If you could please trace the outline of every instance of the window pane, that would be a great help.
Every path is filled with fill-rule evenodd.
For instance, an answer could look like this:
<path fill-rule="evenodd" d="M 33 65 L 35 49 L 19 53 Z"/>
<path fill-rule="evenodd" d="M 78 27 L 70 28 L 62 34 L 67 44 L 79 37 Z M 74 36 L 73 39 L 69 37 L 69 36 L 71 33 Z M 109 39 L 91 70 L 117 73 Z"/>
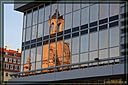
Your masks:
<path fill-rule="evenodd" d="M 57 8 L 57 4 L 52 4 L 51 7 L 52 5 L 52 10 L 51 14 L 52 16 L 55 12 Z"/>
<path fill-rule="evenodd" d="M 40 8 L 39 11 L 39 20 L 38 18 L 39 22 L 39 23 L 44 21 L 44 8 Z"/>
<path fill-rule="evenodd" d="M 64 47 L 64 64 L 70 64 L 70 57 L 71 57 L 70 54 L 71 54 L 71 39 L 67 39 L 67 40 L 66 39 L 64 43 L 66 43 L 64 44 L 65 47 Z M 67 45 L 68 45 L 68 48 L 67 48 Z M 65 45 L 66 45 L 66 46 Z"/>
<path fill-rule="evenodd" d="M 108 49 L 103 49 L 105 50 L 99 50 L 99 59 L 109 58 L 108 57 Z"/>
<path fill-rule="evenodd" d="M 30 70 L 35 70 L 35 63 L 30 64 L 32 65 L 32 69 Z"/>
<path fill-rule="evenodd" d="M 110 48 L 110 57 L 118 57 L 119 55 L 119 47 L 114 47 L 116 48 Z"/>
<path fill-rule="evenodd" d="M 32 17 L 32 13 L 31 12 L 27 14 L 27 27 L 31 26 Z"/>
<path fill-rule="evenodd" d="M 119 27 L 115 27 L 115 28 L 110 29 L 110 47 L 116 46 L 119 45 Z"/>
<path fill-rule="evenodd" d="M 30 27 L 26 29 L 26 41 L 29 41 L 31 36 L 31 27 Z"/>
<path fill-rule="evenodd" d="M 22 28 L 26 28 L 26 14 L 24 14 L 24 27 Z"/>
<path fill-rule="evenodd" d="M 72 23 L 72 13 L 65 15 L 65 29 L 71 29 Z"/>
<path fill-rule="evenodd" d="M 72 55 L 72 64 L 75 63 L 79 63 L 79 55 Z"/>
<path fill-rule="evenodd" d="M 41 62 L 36 62 L 36 69 L 41 69 Z"/>
<path fill-rule="evenodd" d="M 110 16 L 111 16 L 119 14 L 119 4 L 110 4 Z"/>
<path fill-rule="evenodd" d="M 90 22 L 97 21 L 98 19 L 98 4 L 93 4 L 95 5 L 90 6 Z"/>
<path fill-rule="evenodd" d="M 25 59 L 24 64 L 27 63 L 27 58 L 30 57 L 29 52 L 30 54 L 30 50 L 25 50 Z"/>
<path fill-rule="evenodd" d="M 22 42 L 25 42 L 25 30 L 27 29 L 23 29 L 23 36 L 22 34 L 23 37 Z"/>
<path fill-rule="evenodd" d="M 81 4 L 82 9 L 84 7 L 90 6 L 89 5 L 89 3 L 85 3 Z M 83 0 L 83 2 L 84 2 L 84 1 Z"/>
<path fill-rule="evenodd" d="M 31 62 L 35 62 L 36 52 L 36 48 L 32 48 L 31 51 Z"/>
<path fill-rule="evenodd" d="M 75 3 L 73 5 L 73 11 L 80 9 L 80 4 L 78 3 L 79 4 Z"/>
<path fill-rule="evenodd" d="M 87 52 L 88 50 L 88 35 L 84 35 L 82 36 L 81 37 L 81 47 L 80 50 L 81 48 L 80 52 Z"/>
<path fill-rule="evenodd" d="M 98 52 L 96 51 L 92 52 L 90 52 L 89 56 L 89 60 L 95 60 L 95 58 L 98 58 Z"/>
<path fill-rule="evenodd" d="M 50 47 L 49 48 L 50 52 L 49 53 L 49 67 L 53 67 L 52 66 L 60 64 L 59 63 L 59 59 L 56 57 L 54 57 L 58 54 L 54 51 L 57 50 L 56 47 L 56 43 L 52 42 L 54 43 L 50 43 Z M 56 60 L 56 64 L 55 64 L 55 60 Z M 58 56 L 59 58 L 59 55 Z"/>
<path fill-rule="evenodd" d="M 37 22 L 38 10 L 36 9 L 37 10 L 33 11 L 33 25 L 37 24 Z"/>
<path fill-rule="evenodd" d="M 72 54 L 80 53 L 79 52 L 79 37 L 74 37 L 76 38 L 72 38 Z"/>
<path fill-rule="evenodd" d="M 50 13 L 50 5 L 49 5 L 45 7 L 45 21 L 49 19 Z"/>
<path fill-rule="evenodd" d="M 96 31 L 95 33 L 91 33 L 90 36 L 90 50 L 96 50 L 98 46 L 97 47 L 98 43 L 98 35 Z"/>
<path fill-rule="evenodd" d="M 48 66 L 48 44 L 44 45 L 43 45 L 42 49 L 43 51 L 42 55 L 43 54 L 42 58 L 43 62 L 42 60 L 43 65 L 42 63 L 42 68 L 47 68 Z"/>
<path fill-rule="evenodd" d="M 80 62 L 83 62 L 88 61 L 88 53 L 84 53 L 80 54 Z"/>
<path fill-rule="evenodd" d="M 44 36 L 49 34 L 49 27 L 48 22 L 44 22 Z"/>
<path fill-rule="evenodd" d="M 36 61 L 41 61 L 42 53 L 42 46 L 38 47 L 37 48 L 37 54 Z"/>
<path fill-rule="evenodd" d="M 120 12 L 123 13 L 126 11 L 125 8 L 125 6 L 121 6 L 120 8 Z"/>
<path fill-rule="evenodd" d="M 89 8 L 88 7 L 81 10 L 81 25 L 87 24 L 89 21 Z"/>
<path fill-rule="evenodd" d="M 72 4 L 66 4 L 66 13 L 68 13 L 72 11 Z"/>
<path fill-rule="evenodd" d="M 24 60 L 24 51 L 22 51 L 21 60 L 21 64 L 23 64 Z"/>
<path fill-rule="evenodd" d="M 75 11 L 77 12 L 73 12 L 73 27 L 76 27 L 80 25 L 80 11 Z"/>
<path fill-rule="evenodd" d="M 100 4 L 100 19 L 102 19 L 108 17 L 109 11 L 109 4 Z"/>
<path fill-rule="evenodd" d="M 5 58 L 5 62 L 8 62 L 8 58 Z"/>
<path fill-rule="evenodd" d="M 104 31 L 99 31 L 99 49 L 106 48 L 108 47 L 108 30 L 102 30 Z"/>
<path fill-rule="evenodd" d="M 36 25 L 32 27 L 32 39 L 36 39 L 37 33 L 37 25 Z"/>
<path fill-rule="evenodd" d="M 65 10 L 64 6 L 65 8 L 65 4 L 59 3 L 58 5 L 60 6 L 58 7 L 60 15 L 63 15 L 64 13 L 64 8 Z"/>
<path fill-rule="evenodd" d="M 43 27 L 44 29 L 43 24 L 43 23 L 39 24 L 38 25 L 38 38 L 41 37 L 42 37 L 43 33 Z"/>

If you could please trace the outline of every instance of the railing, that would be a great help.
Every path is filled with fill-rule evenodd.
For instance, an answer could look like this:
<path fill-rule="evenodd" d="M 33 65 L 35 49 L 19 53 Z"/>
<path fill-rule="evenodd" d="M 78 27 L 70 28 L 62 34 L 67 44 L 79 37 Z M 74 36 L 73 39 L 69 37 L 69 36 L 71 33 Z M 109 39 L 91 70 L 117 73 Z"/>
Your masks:
<path fill-rule="evenodd" d="M 66 70 L 66 71 L 75 69 L 86 68 L 98 66 L 109 65 L 120 63 L 123 63 L 126 59 L 125 58 L 127 57 L 122 57 L 124 56 L 120 57 L 114 57 L 101 59 L 97 59 L 85 62 L 77 63 L 73 64 L 69 64 L 60 66 L 51 67 L 38 69 L 36 70 L 27 71 L 23 72 L 19 72 L 14 74 L 10 74 L 11 77 L 16 77 L 14 78 L 18 77 L 22 77 L 34 75 L 43 74 L 53 72 L 53 70 L 56 72 L 62 71 L 61 72 Z M 103 61 L 108 61 L 108 63 L 102 63 L 100 62 L 105 62 Z M 57 70 L 61 68 L 65 68 L 67 69 Z M 48 72 L 43 72 L 41 71 L 45 71 L 44 70 Z M 26 75 L 25 73 L 30 73 Z"/>

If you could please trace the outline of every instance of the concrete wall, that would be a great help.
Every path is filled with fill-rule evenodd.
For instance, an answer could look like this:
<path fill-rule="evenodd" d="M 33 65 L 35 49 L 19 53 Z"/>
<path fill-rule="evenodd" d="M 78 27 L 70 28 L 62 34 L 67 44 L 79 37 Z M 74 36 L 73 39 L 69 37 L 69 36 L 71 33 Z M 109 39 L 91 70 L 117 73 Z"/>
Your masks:
<path fill-rule="evenodd" d="M 82 78 L 97 77 L 106 76 L 113 75 L 117 75 L 124 74 L 124 64 L 115 64 L 117 65 L 112 65 L 100 66 L 87 68 L 81 69 L 72 70 L 68 71 L 58 72 L 43 74 L 30 76 L 28 77 L 14 78 L 9 81 L 51 81 L 62 80 L 73 79 Z"/>

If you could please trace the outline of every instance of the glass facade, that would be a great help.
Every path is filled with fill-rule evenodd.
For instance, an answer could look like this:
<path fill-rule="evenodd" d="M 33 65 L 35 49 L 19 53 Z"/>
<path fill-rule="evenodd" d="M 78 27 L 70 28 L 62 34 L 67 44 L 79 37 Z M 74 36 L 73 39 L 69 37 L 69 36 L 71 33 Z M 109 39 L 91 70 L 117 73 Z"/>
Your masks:
<path fill-rule="evenodd" d="M 64 4 L 54 3 L 56 4 L 51 4 L 47 5 L 43 4 L 33 9 L 33 8 L 25 12 L 24 17 L 23 37 L 22 42 L 22 48 L 21 71 L 23 71 L 24 64 L 26 64 L 27 58 L 28 57 L 30 57 L 31 69 L 29 70 L 36 70 L 38 69 L 50 67 L 63 65 L 68 64 L 73 64 L 82 62 L 86 62 L 93 61 L 97 59 L 101 59 L 113 57 L 119 57 L 120 55 L 120 24 L 120 20 L 119 18 L 121 13 L 120 8 L 120 4 L 107 4 L 109 3 L 101 4 Z M 63 18 L 64 22 L 63 29 L 62 31 L 58 31 L 54 34 L 50 34 L 50 30 L 49 19 L 52 19 L 52 15 L 56 12 L 56 9 Z M 60 24 L 58 20 L 57 29 L 59 29 Z M 55 28 L 53 23 L 51 23 L 53 27 L 51 28 Z M 56 13 L 57 17 L 53 19 L 55 19 L 60 20 L 56 18 L 60 15 L 57 15 Z M 71 57 L 66 57 L 64 56 L 68 55 Z M 68 46 L 68 48 L 65 47 Z M 109 62 L 104 62 L 107 63 Z"/>

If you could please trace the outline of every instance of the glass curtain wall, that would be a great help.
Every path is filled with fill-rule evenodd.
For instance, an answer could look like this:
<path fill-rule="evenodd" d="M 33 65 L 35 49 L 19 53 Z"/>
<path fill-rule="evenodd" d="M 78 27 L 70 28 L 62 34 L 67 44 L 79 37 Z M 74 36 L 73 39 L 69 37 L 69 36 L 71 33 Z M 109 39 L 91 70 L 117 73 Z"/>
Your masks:
<path fill-rule="evenodd" d="M 118 4 L 107 4 L 109 3 L 101 4 L 75 4 L 77 3 L 69 4 L 59 4 L 55 3 L 53 4 L 45 5 L 41 5 L 35 8 L 33 8 L 25 12 L 24 17 L 23 33 L 23 37 L 22 42 L 25 44 L 21 47 L 24 48 L 22 52 L 21 67 L 21 71 L 23 71 L 23 67 L 27 60 L 27 57 L 30 57 L 32 66 L 32 70 L 38 69 L 41 68 L 45 68 L 57 65 L 72 64 L 76 63 L 89 61 L 94 60 L 97 58 L 101 59 L 115 57 L 119 56 L 120 42 L 119 43 L 120 32 L 119 23 L 119 15 L 118 17 L 120 5 Z M 63 18 L 64 22 L 62 35 L 61 33 L 59 36 L 59 31 L 53 37 L 49 36 L 50 30 L 50 25 L 49 25 L 47 20 L 52 19 L 52 15 L 56 12 L 56 9 Z M 59 51 L 57 51 L 59 46 L 57 45 L 61 45 L 61 49 L 60 54 L 56 53 Z M 57 29 L 59 29 L 59 25 L 61 23 L 56 22 L 57 23 Z M 117 16 L 117 19 L 110 19 L 114 17 Z M 66 55 L 70 55 L 70 57 L 63 57 Z M 36 44 L 38 43 L 42 43 L 40 45 Z M 57 19 L 58 15 L 57 15 L 55 19 Z M 68 52 L 64 50 L 68 49 Z M 49 57 L 51 55 L 54 57 Z M 58 62 L 59 60 L 60 64 Z M 67 48 L 65 47 L 68 46 Z M 58 58 L 56 57 L 59 56 Z"/>

